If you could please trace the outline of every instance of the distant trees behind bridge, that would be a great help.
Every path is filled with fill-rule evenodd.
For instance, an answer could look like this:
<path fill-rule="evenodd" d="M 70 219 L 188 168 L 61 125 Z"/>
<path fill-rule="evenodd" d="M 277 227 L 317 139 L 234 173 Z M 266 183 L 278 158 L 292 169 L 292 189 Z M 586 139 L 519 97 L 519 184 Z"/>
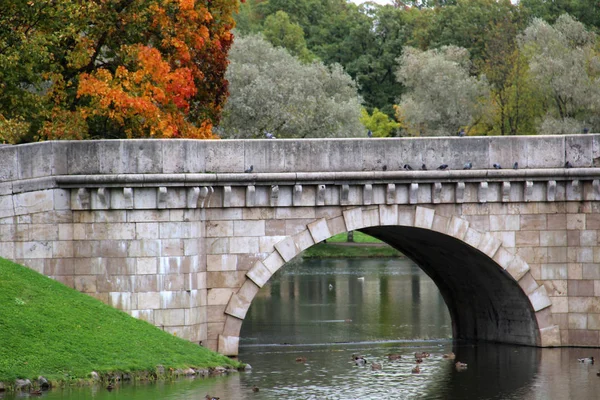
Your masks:
<path fill-rule="evenodd" d="M 564 134 L 600 130 L 600 59 L 596 34 L 600 26 L 600 9 L 594 0 L 569 1 L 523 0 L 516 5 L 507 0 L 400 1 L 384 7 L 368 1 L 358 6 L 345 0 L 247 0 L 235 17 L 239 37 L 259 33 L 274 46 L 282 47 L 306 65 L 318 61 L 330 66 L 340 64 L 355 81 L 365 109 L 361 120 L 375 136 L 402 135 L 454 135 L 462 128 L 470 135 Z M 279 131 L 283 137 L 292 132 L 284 125 L 265 126 L 266 131 Z M 237 101 L 238 93 L 232 88 L 230 101 Z M 233 45 L 246 46 L 245 41 Z"/>

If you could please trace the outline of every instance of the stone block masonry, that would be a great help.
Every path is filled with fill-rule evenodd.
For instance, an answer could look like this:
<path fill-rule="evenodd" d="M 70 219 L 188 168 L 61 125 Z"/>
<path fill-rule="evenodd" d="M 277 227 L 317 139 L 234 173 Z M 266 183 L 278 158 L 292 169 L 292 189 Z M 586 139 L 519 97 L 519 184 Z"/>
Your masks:
<path fill-rule="evenodd" d="M 229 355 L 236 355 L 241 325 L 255 295 L 276 271 L 307 248 L 343 231 L 361 229 L 382 239 L 407 254 L 434 278 L 448 305 L 453 320 L 455 337 L 544 346 L 600 346 L 600 216 L 599 135 L 564 136 L 400 139 L 241 140 L 226 141 L 154 140 L 52 142 L 0 147 L 0 256 L 23 264 L 172 333 Z M 432 165 L 449 164 L 449 171 L 403 171 L 400 165 Z M 518 161 L 520 169 L 491 169 L 494 163 L 509 166 Z M 466 161 L 473 162 L 473 170 L 461 170 Z M 254 173 L 242 172 L 254 164 Z M 575 168 L 563 168 L 568 160 Z M 484 305 L 494 304 L 494 313 Z"/>

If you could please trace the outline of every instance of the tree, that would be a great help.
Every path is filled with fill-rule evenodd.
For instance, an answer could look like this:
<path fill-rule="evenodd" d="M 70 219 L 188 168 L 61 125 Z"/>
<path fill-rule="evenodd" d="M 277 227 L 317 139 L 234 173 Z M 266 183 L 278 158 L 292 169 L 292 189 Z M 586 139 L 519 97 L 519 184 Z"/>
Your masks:
<path fill-rule="evenodd" d="M 540 95 L 546 103 L 546 114 L 540 126 L 540 133 L 574 133 L 581 132 L 583 127 L 593 123 L 597 129 L 599 123 L 600 99 L 600 56 L 596 49 L 596 36 L 587 30 L 585 26 L 565 13 L 557 19 L 553 26 L 540 19 L 535 19 L 519 38 L 519 45 L 528 58 L 531 78 Z"/>
<path fill-rule="evenodd" d="M 280 138 L 301 137 L 348 137 L 364 135 L 364 128 L 360 123 L 360 101 L 355 83 L 343 70 L 339 65 L 326 66 L 319 62 L 306 65 L 292 56 L 284 48 L 275 48 L 259 35 L 244 37 L 238 37 L 230 52 L 230 63 L 227 73 L 227 78 L 230 83 L 230 96 L 224 110 L 222 122 L 217 132 L 223 137 L 232 138 L 262 138 L 267 131 Z"/>
<path fill-rule="evenodd" d="M 111 0 L 80 2 L 64 0 L 23 1 L 6 0 L 0 8 L 0 120 L 22 130 L 10 139 L 15 142 L 42 139 L 117 137 L 212 137 L 212 124 L 217 122 L 227 94 L 227 83 L 224 77 L 227 61 L 226 56 L 232 40 L 230 31 L 234 24 L 232 14 L 238 6 L 235 0 L 206 1 L 184 0 Z"/>
<path fill-rule="evenodd" d="M 305 62 L 309 62 L 314 59 L 314 55 L 307 49 L 303 29 L 297 23 L 292 23 L 288 14 L 283 11 L 279 11 L 267 17 L 264 23 L 263 35 L 270 43 L 276 47 L 284 47 L 294 56 Z"/>
<path fill-rule="evenodd" d="M 388 115 L 375 108 L 371 115 L 364 107 L 361 111 L 361 116 L 360 121 L 367 129 L 371 131 L 374 137 L 387 137 L 392 136 L 395 131 L 400 127 L 399 123 L 389 118 Z"/>
<path fill-rule="evenodd" d="M 397 107 L 397 117 L 409 135 L 440 136 L 456 134 L 460 128 L 472 129 L 490 119 L 491 111 L 489 97 L 489 87 L 486 79 L 469 76 L 470 63 L 469 54 L 466 49 L 453 46 L 445 46 L 440 49 L 422 51 L 412 48 L 405 48 L 403 56 L 398 59 L 400 65 L 396 73 L 398 80 L 406 86 L 408 90 Z"/>

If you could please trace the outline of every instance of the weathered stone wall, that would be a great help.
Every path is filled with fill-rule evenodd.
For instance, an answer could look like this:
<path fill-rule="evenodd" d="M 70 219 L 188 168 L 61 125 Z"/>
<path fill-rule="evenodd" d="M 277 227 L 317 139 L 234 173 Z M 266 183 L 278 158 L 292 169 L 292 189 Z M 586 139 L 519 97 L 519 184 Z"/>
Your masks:
<path fill-rule="evenodd" d="M 0 148 L 0 256 L 14 260 L 176 334 L 228 354 L 236 354 L 240 327 L 252 299 L 272 274 L 302 250 L 337 233 L 364 228 L 413 257 L 437 282 L 453 317 L 455 336 L 547 346 L 600 346 L 600 249 L 598 245 L 600 186 L 598 135 L 557 137 L 231 141 L 147 140 L 80 142 L 50 142 Z M 401 171 L 400 164 L 435 166 L 443 162 L 450 165 L 449 171 Z M 469 306 L 467 293 L 476 293 L 489 308 Z M 517 160 L 520 169 L 489 169 L 494 162 L 510 167 Z M 474 170 L 461 170 L 465 161 L 472 161 Z M 240 173 L 253 164 L 254 173 Z M 567 160 L 576 168 L 562 168 Z"/>

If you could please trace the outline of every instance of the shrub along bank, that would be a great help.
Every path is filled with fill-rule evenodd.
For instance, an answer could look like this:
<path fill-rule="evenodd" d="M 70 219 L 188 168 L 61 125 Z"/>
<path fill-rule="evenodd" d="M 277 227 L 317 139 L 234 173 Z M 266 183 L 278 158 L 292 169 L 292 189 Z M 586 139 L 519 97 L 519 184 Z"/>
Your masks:
<path fill-rule="evenodd" d="M 6 389 L 12 389 L 17 379 L 37 379 L 40 374 L 56 385 L 96 378 L 110 380 L 120 375 L 152 379 L 163 376 L 170 376 L 173 372 L 188 370 L 236 369 L 244 366 L 238 362 L 165 332 L 146 322 L 136 319 L 89 296 L 81 293 L 25 267 L 0 258 L 0 380 Z"/>

